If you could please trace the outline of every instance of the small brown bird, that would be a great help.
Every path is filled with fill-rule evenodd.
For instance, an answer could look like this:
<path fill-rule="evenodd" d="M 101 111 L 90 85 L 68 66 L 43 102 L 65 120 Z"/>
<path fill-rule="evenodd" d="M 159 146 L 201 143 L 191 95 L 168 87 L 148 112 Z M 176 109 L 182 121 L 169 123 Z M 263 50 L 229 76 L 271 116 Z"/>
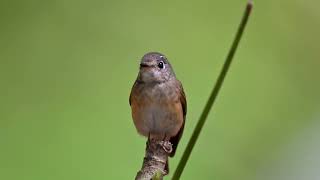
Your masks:
<path fill-rule="evenodd" d="M 132 88 L 129 100 L 131 107 L 133 120 L 138 133 L 152 139 L 169 141 L 172 145 L 172 151 L 169 155 L 173 157 L 176 151 L 176 149 L 183 132 L 187 108 L 187 104 L 185 94 L 181 82 L 177 80 L 174 72 L 167 58 L 163 54 L 156 52 L 151 52 L 143 55 L 140 65 L 140 70 L 137 78 Z"/>

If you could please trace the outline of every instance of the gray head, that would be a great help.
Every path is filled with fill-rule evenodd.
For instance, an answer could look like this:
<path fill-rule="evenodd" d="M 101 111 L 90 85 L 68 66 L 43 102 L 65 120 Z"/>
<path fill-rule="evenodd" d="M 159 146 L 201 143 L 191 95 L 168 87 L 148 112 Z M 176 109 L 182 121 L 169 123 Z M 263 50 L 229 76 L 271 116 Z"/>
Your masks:
<path fill-rule="evenodd" d="M 164 82 L 170 79 L 170 78 L 174 78 L 175 76 L 174 72 L 168 60 L 163 54 L 156 52 L 151 52 L 144 55 L 140 63 L 140 69 L 138 77 L 138 80 L 144 82 L 152 82 L 159 83 Z"/>

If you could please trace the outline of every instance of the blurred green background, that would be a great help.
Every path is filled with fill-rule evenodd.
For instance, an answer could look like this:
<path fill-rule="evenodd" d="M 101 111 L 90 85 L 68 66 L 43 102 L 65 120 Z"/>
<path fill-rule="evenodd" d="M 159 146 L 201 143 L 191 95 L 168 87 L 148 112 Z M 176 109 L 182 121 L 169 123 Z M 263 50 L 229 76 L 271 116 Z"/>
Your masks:
<path fill-rule="evenodd" d="M 89 1 L 63 0 L 48 1 L 32 0 L 0 0 L 0 9 L 0 180 L 46 180 L 133 179 L 142 164 L 146 140 L 137 134 L 131 119 L 128 96 L 138 71 L 139 60 L 147 51 L 159 51 L 167 55 L 178 77 L 183 83 L 188 98 L 188 112 L 185 132 L 176 155 L 170 162 L 171 176 L 178 162 L 216 79 L 243 13 L 246 1 L 212 1 L 208 0 L 190 1 L 125 1 L 93 0 Z M 318 178 L 320 143 L 316 144 L 319 134 L 311 133 L 320 131 L 320 73 L 319 33 L 320 29 L 320 2 L 313 0 L 270 0 L 266 1 L 256 1 L 254 9 L 241 43 L 214 109 L 211 113 L 182 176 L 184 180 L 205 179 L 234 180 L 269 179 L 300 179 L 293 173 L 302 175 L 304 180 L 312 173 L 305 171 L 314 169 Z M 306 167 L 311 164 L 311 169 Z"/>

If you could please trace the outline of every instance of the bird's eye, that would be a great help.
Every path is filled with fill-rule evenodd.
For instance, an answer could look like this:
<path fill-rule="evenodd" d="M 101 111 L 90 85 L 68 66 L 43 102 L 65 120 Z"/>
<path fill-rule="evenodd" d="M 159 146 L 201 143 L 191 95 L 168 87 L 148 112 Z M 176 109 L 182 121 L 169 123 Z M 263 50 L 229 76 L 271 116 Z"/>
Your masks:
<path fill-rule="evenodd" d="M 162 61 L 158 63 L 158 67 L 161 69 L 165 68 L 164 67 L 164 63 Z"/>

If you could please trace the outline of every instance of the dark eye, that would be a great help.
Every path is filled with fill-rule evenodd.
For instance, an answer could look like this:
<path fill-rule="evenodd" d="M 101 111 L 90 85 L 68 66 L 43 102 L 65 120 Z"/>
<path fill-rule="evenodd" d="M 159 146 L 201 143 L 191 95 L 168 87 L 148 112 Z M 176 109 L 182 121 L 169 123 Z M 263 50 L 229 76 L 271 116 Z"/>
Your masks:
<path fill-rule="evenodd" d="M 164 63 L 162 61 L 158 63 L 158 67 L 161 69 L 165 68 L 164 67 Z"/>

